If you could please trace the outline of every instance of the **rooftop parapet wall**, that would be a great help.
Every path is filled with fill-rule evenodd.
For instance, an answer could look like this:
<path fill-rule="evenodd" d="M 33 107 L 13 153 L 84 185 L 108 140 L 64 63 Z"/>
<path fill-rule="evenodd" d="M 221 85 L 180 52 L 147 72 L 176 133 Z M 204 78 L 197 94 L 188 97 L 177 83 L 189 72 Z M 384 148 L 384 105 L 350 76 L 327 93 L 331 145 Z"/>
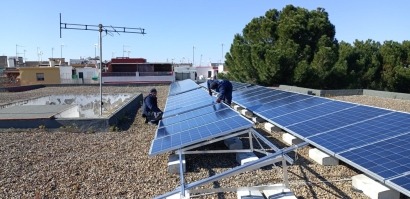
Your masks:
<path fill-rule="evenodd" d="M 293 86 L 285 85 L 281 85 L 280 84 L 279 89 L 289 91 L 300 93 L 309 94 L 323 97 L 340 96 L 358 95 L 362 95 L 380 97 L 396 99 L 410 100 L 410 94 L 393 92 L 381 91 L 365 89 L 351 89 L 329 90 L 322 90 L 307 88 Z"/>

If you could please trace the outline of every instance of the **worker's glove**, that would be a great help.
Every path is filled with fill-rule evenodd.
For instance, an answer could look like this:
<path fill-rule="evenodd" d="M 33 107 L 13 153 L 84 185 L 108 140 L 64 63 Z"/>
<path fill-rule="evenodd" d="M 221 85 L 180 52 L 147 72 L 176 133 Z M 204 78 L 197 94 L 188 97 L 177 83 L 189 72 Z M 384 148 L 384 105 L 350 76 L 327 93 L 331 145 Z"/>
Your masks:
<path fill-rule="evenodd" d="M 219 98 L 215 101 L 218 103 L 222 102 L 221 101 L 221 99 Z"/>

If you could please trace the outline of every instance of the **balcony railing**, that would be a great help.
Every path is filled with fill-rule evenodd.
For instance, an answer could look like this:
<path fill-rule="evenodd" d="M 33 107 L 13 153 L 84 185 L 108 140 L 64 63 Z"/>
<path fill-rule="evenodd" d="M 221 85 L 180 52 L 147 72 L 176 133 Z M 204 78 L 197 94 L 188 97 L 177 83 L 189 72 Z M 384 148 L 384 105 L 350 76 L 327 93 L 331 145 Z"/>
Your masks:
<path fill-rule="evenodd" d="M 123 76 L 136 76 L 136 72 L 106 72 L 101 74 L 103 75 L 101 76 L 105 77 L 116 76 L 114 77 Z"/>
<path fill-rule="evenodd" d="M 173 74 L 173 72 L 171 71 L 167 71 L 165 72 L 139 72 L 139 76 L 172 76 Z"/>

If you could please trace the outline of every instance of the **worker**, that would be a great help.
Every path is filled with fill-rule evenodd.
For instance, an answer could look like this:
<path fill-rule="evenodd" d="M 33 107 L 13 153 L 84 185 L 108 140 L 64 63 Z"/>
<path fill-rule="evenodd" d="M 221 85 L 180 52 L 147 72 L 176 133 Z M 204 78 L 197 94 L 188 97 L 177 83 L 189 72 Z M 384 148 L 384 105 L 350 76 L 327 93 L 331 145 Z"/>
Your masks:
<path fill-rule="evenodd" d="M 146 96 L 143 101 L 143 112 L 142 116 L 145 117 L 145 123 L 155 124 L 159 124 L 158 123 L 160 119 L 161 121 L 163 112 L 158 108 L 157 95 L 157 90 L 154 88 L 153 87 L 150 91 L 149 95 Z"/>
<path fill-rule="evenodd" d="M 228 80 L 223 80 L 219 81 L 215 81 L 211 83 L 210 88 L 215 90 L 220 94 L 218 94 L 216 102 L 219 103 L 222 101 L 227 104 L 230 105 L 231 105 L 232 99 L 232 95 L 233 87 L 230 81 Z"/>
<path fill-rule="evenodd" d="M 211 95 L 212 97 L 211 84 L 214 82 L 220 81 L 216 79 L 216 76 L 214 76 L 214 77 L 208 80 L 207 81 L 207 86 L 210 97 Z M 218 92 L 219 92 L 218 88 L 216 88 L 215 91 Z"/>

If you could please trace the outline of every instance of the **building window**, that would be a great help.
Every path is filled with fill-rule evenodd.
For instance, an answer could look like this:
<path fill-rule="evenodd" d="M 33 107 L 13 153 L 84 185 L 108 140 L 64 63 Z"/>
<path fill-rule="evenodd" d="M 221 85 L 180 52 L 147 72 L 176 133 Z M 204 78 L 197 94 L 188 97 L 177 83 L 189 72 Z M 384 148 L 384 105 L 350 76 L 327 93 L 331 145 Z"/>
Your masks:
<path fill-rule="evenodd" d="M 212 75 L 212 71 L 208 71 L 208 77 L 209 79 Z"/>
<path fill-rule="evenodd" d="M 37 82 L 38 81 L 44 81 L 44 73 L 36 73 Z"/>

